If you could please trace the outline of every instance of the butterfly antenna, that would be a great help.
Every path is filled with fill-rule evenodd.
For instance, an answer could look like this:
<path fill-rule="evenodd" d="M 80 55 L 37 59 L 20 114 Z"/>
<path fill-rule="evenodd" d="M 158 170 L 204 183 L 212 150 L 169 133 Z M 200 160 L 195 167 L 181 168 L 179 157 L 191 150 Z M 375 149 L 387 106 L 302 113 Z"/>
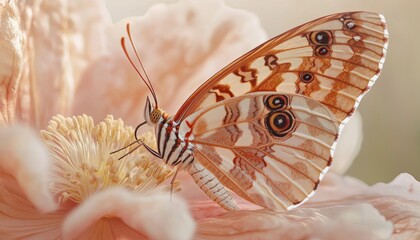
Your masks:
<path fill-rule="evenodd" d="M 109 154 L 111 155 L 126 149 L 135 144 L 136 143 L 140 142 L 141 140 L 142 139 L 137 139 L 137 140 L 124 147 L 114 151 Z"/>
<path fill-rule="evenodd" d="M 150 87 L 151 87 L 151 92 L 153 96 L 155 102 L 155 106 L 158 106 L 157 99 L 153 86 L 143 65 L 140 57 L 132 39 L 130 28 L 130 24 L 128 23 L 127 22 L 126 29 L 127 33 L 132 47 L 134 51 L 138 61 L 145 75 Z"/>
<path fill-rule="evenodd" d="M 141 144 L 137 146 L 125 154 L 119 158 L 117 159 L 120 160 L 127 156 L 136 150 L 141 146 L 142 146 L 142 142 Z"/>
<path fill-rule="evenodd" d="M 140 77 L 148 88 L 149 90 L 152 94 L 155 101 L 156 106 L 157 106 L 157 102 L 155 94 L 153 89 L 148 83 L 133 62 L 128 53 L 125 44 L 125 39 L 123 36 L 121 39 L 121 45 L 126 56 L 129 61 Z"/>

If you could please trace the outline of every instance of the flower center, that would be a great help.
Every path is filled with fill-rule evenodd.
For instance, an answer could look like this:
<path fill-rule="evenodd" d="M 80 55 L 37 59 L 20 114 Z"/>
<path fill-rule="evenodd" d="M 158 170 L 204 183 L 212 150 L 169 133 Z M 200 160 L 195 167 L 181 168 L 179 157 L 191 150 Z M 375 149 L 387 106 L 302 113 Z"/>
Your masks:
<path fill-rule="evenodd" d="M 133 128 L 125 126 L 121 120 L 114 120 L 112 116 L 108 116 L 103 122 L 94 125 L 92 118 L 85 115 L 71 118 L 65 118 L 59 115 L 51 120 L 46 130 L 41 132 L 43 138 L 50 149 L 50 154 L 54 162 L 53 179 L 51 190 L 58 198 L 59 202 L 63 203 L 69 200 L 78 203 L 82 202 L 95 192 L 119 185 L 134 192 L 146 192 L 154 189 L 173 174 L 172 170 L 163 163 L 149 159 L 150 154 L 142 148 L 135 151 L 120 160 L 117 159 L 139 145 L 135 144 L 123 151 L 110 155 L 112 151 L 119 149 L 134 141 Z M 153 134 L 147 133 L 141 137 L 150 147 L 155 144 Z"/>

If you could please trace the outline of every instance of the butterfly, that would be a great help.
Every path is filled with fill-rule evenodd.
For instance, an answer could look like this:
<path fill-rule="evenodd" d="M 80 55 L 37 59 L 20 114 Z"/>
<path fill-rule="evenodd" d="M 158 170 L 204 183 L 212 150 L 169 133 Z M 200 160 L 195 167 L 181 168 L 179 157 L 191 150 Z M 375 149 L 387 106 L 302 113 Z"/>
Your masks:
<path fill-rule="evenodd" d="M 365 12 L 345 12 L 322 17 L 292 29 L 264 43 L 237 59 L 210 78 L 191 95 L 174 116 L 170 116 L 159 107 L 156 94 L 135 47 L 127 23 L 127 32 L 133 49 L 140 64 L 142 73 L 136 66 L 127 52 L 124 37 L 120 40 L 126 56 L 150 91 L 153 98 L 153 103 L 147 98 L 144 113 L 145 121 L 138 125 L 135 131 L 138 146 L 127 154 L 142 146 L 169 165 L 177 168 L 175 176 L 179 169 L 188 171 L 198 186 L 214 201 L 226 210 L 235 210 L 239 207 L 232 196 L 232 192 L 246 200 L 265 208 L 277 211 L 289 210 L 305 202 L 314 192 L 331 164 L 334 150 L 340 131 L 359 104 L 361 99 L 376 81 L 384 63 L 388 42 L 388 33 L 384 17 L 380 14 Z M 138 140 L 137 131 L 145 124 L 152 126 L 156 133 L 157 150 Z"/>

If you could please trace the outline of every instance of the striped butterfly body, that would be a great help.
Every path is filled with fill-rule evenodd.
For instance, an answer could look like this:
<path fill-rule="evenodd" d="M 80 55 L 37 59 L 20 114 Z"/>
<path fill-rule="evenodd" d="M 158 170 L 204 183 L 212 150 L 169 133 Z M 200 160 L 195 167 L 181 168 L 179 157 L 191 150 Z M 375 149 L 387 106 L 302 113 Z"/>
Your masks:
<path fill-rule="evenodd" d="M 335 145 L 342 127 L 358 105 L 362 97 L 373 85 L 383 65 L 388 41 L 388 35 L 384 18 L 379 14 L 363 12 L 351 12 L 331 15 L 306 23 L 270 40 L 247 53 L 217 73 L 194 92 L 172 118 L 160 109 L 151 83 L 146 74 L 146 78 L 136 69 L 153 95 L 154 103 L 147 99 L 144 115 L 146 120 L 136 128 L 146 123 L 156 128 L 157 150 L 139 142 L 144 147 L 167 164 L 189 172 L 196 183 L 208 196 L 225 209 L 234 210 L 239 208 L 231 196 L 231 191 L 243 198 L 262 207 L 280 211 L 293 208 L 307 200 L 314 192 L 331 163 Z M 128 55 L 122 38 L 123 51 Z M 141 59 L 137 56 L 144 72 Z M 127 29 L 132 44 L 131 35 Z"/>

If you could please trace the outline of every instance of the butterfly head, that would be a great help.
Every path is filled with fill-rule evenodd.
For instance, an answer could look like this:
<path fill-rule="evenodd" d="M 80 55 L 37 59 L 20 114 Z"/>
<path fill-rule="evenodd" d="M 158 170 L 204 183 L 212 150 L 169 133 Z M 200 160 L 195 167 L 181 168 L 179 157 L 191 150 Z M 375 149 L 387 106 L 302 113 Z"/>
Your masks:
<path fill-rule="evenodd" d="M 154 125 L 158 123 L 160 119 L 165 115 L 164 111 L 156 106 L 152 106 L 151 102 L 150 101 L 148 97 L 146 100 L 146 104 L 144 110 L 144 115 L 146 122 L 150 125 Z"/>

